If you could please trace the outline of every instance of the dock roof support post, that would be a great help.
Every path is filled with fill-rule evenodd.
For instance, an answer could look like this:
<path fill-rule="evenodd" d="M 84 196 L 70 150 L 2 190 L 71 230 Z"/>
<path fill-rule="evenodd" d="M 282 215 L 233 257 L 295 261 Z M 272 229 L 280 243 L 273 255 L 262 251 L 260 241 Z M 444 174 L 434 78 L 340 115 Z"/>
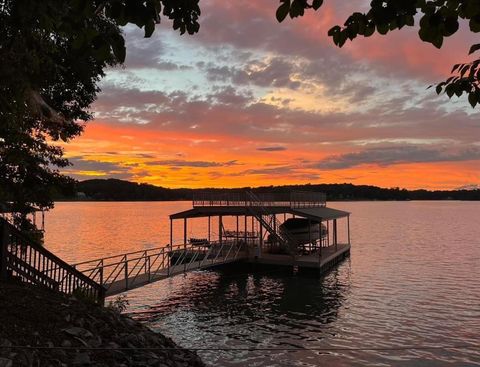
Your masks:
<path fill-rule="evenodd" d="M 173 221 L 174 220 L 170 219 L 170 249 L 172 249 L 173 243 Z"/>
<path fill-rule="evenodd" d="M 259 243 L 260 249 L 260 254 L 262 253 L 263 249 L 263 226 L 261 222 L 259 222 L 259 225 L 260 229 L 259 227 L 260 237 Z"/>
<path fill-rule="evenodd" d="M 318 225 L 319 236 L 320 242 L 320 248 L 322 248 L 324 240 L 322 228 L 322 221 L 321 219 Z"/>
<path fill-rule="evenodd" d="M 184 272 L 186 272 L 187 258 L 186 259 L 187 251 L 187 219 L 185 216 L 184 221 L 184 261 Z"/>
<path fill-rule="evenodd" d="M 312 220 L 308 219 L 309 233 L 309 242 L 310 248 L 311 250 L 312 244 L 312 240 L 311 225 L 311 221 Z"/>
<path fill-rule="evenodd" d="M 320 259 L 322 255 L 322 230 L 321 232 L 322 224 L 322 220 L 320 219 L 319 225 L 319 229 L 320 245 L 319 251 L 320 255 Z"/>
<path fill-rule="evenodd" d="M 183 236 L 185 248 L 186 248 L 187 238 L 187 218 L 184 218 L 184 236 Z"/>
<path fill-rule="evenodd" d="M 223 238 L 222 228 L 223 224 L 222 221 L 222 217 L 223 216 L 219 215 L 219 243 L 222 244 Z"/>
<path fill-rule="evenodd" d="M 236 242 L 238 245 L 239 239 L 239 217 L 237 214 L 236 219 Z"/>
<path fill-rule="evenodd" d="M 330 232 L 329 234 L 330 228 L 330 224 L 329 226 L 330 221 L 328 219 L 326 222 L 326 234 L 327 244 L 327 248 L 330 244 Z"/>
<path fill-rule="evenodd" d="M 334 219 L 333 222 L 333 239 L 335 247 L 335 251 L 337 251 L 337 241 L 338 243 L 337 236 L 337 219 Z"/>
<path fill-rule="evenodd" d="M 244 235 L 245 247 L 247 244 L 247 215 L 245 215 L 244 220 Z"/>
<path fill-rule="evenodd" d="M 208 216 L 208 240 L 209 244 L 211 240 L 211 218 L 212 217 Z"/>
<path fill-rule="evenodd" d="M 350 245 L 350 227 L 349 216 L 351 215 L 348 215 L 347 218 L 347 227 L 348 241 L 348 245 Z"/>

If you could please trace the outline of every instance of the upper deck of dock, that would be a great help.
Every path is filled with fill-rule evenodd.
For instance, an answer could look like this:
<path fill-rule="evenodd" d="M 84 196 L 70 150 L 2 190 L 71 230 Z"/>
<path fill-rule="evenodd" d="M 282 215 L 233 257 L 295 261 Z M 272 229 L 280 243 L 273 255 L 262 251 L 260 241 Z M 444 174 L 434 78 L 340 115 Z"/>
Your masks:
<path fill-rule="evenodd" d="M 193 208 L 218 207 L 246 207 L 257 206 L 287 208 L 301 208 L 326 207 L 326 194 L 319 192 L 292 191 L 290 192 L 262 192 L 256 193 L 254 198 L 247 192 L 203 192 L 195 194 L 193 201 Z"/>
<path fill-rule="evenodd" d="M 193 208 L 170 215 L 170 220 L 215 216 L 239 216 L 252 215 L 252 211 L 256 211 L 260 210 L 264 214 L 282 214 L 286 213 L 316 220 L 329 220 L 346 217 L 351 213 L 327 207 L 326 194 L 318 192 L 292 191 L 290 192 L 260 192 L 254 194 L 250 192 L 202 192 L 195 195 L 192 202 Z"/>

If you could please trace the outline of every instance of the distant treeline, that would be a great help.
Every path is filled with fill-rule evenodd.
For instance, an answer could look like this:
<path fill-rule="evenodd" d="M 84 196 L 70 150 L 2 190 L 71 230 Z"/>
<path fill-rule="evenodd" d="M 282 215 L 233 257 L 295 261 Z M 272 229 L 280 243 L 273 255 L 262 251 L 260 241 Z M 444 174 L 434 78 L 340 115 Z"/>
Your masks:
<path fill-rule="evenodd" d="M 291 190 L 306 191 L 318 191 L 326 193 L 328 201 L 355 200 L 480 200 L 480 190 L 460 190 L 444 191 L 410 190 L 395 188 L 382 188 L 374 186 L 346 184 L 309 184 L 303 185 L 269 186 L 254 188 L 247 187 L 232 189 L 212 189 L 208 188 L 202 189 L 172 189 L 146 184 L 141 184 L 115 179 L 95 179 L 78 182 L 76 188 L 76 195 L 67 197 L 57 197 L 57 200 L 83 200 L 106 201 L 159 201 L 192 200 L 194 193 L 203 191 L 236 192 L 248 190 L 255 192 L 287 192 Z"/>

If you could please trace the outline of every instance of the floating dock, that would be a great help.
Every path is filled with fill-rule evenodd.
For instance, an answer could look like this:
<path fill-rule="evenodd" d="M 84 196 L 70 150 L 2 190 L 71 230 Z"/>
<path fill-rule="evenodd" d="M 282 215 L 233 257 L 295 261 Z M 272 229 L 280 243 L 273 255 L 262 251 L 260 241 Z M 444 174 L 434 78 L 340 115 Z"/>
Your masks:
<path fill-rule="evenodd" d="M 303 192 L 294 191 L 286 193 L 255 193 L 249 192 L 229 193 L 209 192 L 201 193 L 194 198 L 192 209 L 170 215 L 170 243 L 173 243 L 173 221 L 183 220 L 183 242 L 187 244 L 188 220 L 196 218 L 208 218 L 208 237 L 202 240 L 194 239 L 189 242 L 202 241 L 209 244 L 212 240 L 212 220 L 218 226 L 216 243 L 232 240 L 244 246 L 244 257 L 238 260 L 260 264 L 286 266 L 300 268 L 318 269 L 319 273 L 323 273 L 350 254 L 350 233 L 349 212 L 327 207 L 325 194 L 316 192 Z M 281 227 L 292 218 L 302 218 L 306 225 L 302 237 Z M 235 217 L 235 228 L 224 228 L 224 217 Z M 339 236 L 341 222 L 343 222 L 342 240 Z"/>

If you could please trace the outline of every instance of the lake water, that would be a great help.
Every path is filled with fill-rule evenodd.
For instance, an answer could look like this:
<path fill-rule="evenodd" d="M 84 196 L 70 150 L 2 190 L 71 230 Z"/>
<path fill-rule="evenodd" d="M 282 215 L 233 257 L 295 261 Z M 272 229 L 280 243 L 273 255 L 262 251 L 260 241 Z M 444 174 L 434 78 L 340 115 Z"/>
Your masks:
<path fill-rule="evenodd" d="M 198 352 L 206 363 L 214 366 L 480 366 L 480 202 L 446 202 L 356 202 L 328 203 L 332 207 L 352 212 L 351 222 L 352 256 L 323 278 L 310 278 L 276 272 L 269 272 L 243 267 L 221 271 L 201 271 L 174 277 L 126 293 L 130 304 L 128 311 L 150 327 L 172 338 L 183 347 L 212 349 Z M 130 251 L 162 246 L 169 242 L 169 214 L 190 208 L 191 202 L 107 203 L 59 203 L 46 217 L 46 246 L 67 261 L 74 262 Z M 196 219 L 188 229 L 189 235 L 206 233 L 206 223 Z M 174 227 L 175 241 L 180 241 L 183 227 L 180 222 Z M 435 347 L 431 349 L 401 350 L 403 346 Z M 440 346 L 470 346 L 469 348 L 435 349 Z M 306 348 L 300 351 L 282 350 L 297 347 Z"/>

